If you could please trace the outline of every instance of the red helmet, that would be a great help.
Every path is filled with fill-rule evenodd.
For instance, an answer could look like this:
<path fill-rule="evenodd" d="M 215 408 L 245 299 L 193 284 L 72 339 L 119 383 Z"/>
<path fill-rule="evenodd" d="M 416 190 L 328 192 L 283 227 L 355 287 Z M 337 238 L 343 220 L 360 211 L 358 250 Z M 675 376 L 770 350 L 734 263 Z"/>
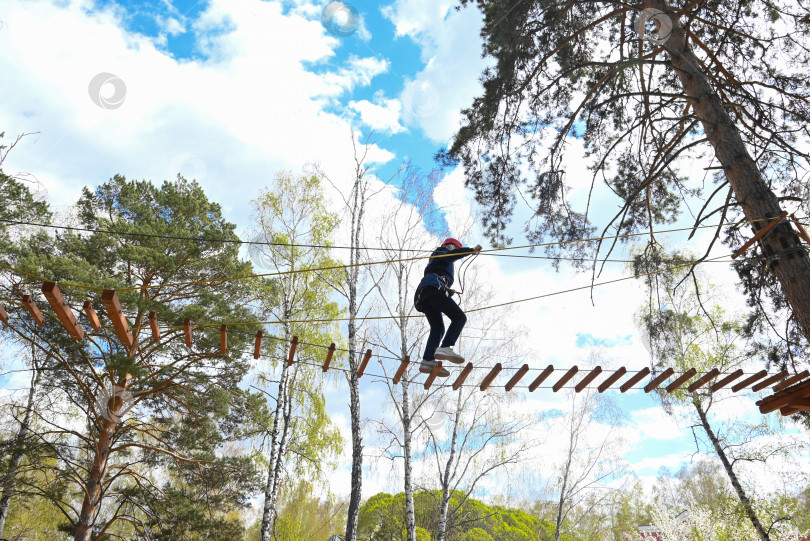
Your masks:
<path fill-rule="evenodd" d="M 443 241 L 442 246 L 444 246 L 448 244 L 453 244 L 457 248 L 462 248 L 462 246 L 461 242 L 454 238 L 448 238 Z"/>

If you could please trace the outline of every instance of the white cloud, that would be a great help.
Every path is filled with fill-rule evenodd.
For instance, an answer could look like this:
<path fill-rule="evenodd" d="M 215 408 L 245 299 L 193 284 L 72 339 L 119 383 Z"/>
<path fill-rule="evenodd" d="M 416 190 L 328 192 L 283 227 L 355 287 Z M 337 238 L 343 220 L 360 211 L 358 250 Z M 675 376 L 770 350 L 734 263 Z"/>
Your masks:
<path fill-rule="evenodd" d="M 358 112 L 363 123 L 376 131 L 393 134 L 404 131 L 404 127 L 399 123 L 399 119 L 402 106 L 398 100 L 394 99 L 380 99 L 377 103 L 373 103 L 367 100 L 355 101 L 350 101 L 349 107 Z"/>
<path fill-rule="evenodd" d="M 640 439 L 657 440 L 669 440 L 682 438 L 681 429 L 673 417 L 669 415 L 660 407 L 655 407 L 632 411 L 630 415 L 631 421 L 637 432 Z"/>
<path fill-rule="evenodd" d="M 175 36 L 186 32 L 185 25 L 176 18 L 172 17 L 165 17 L 159 16 L 155 18 L 158 26 L 164 34 Z"/>
<path fill-rule="evenodd" d="M 203 184 L 210 197 L 241 217 L 251 196 L 279 169 L 299 170 L 304 163 L 316 161 L 337 179 L 351 171 L 352 155 L 349 120 L 324 111 L 327 106 L 349 89 L 368 84 L 388 67 L 387 61 L 356 56 L 338 71 L 313 74 L 304 64 L 329 60 L 337 43 L 327 35 L 319 20 L 283 14 L 280 4 L 249 0 L 213 0 L 191 27 L 206 36 L 200 45 L 213 56 L 208 60 L 178 61 L 158 49 L 159 41 L 125 31 L 118 14 L 112 10 L 88 12 L 79 1 L 58 6 L 48 1 L 12 2 L 3 17 L 9 28 L 0 33 L 0 45 L 7 53 L 0 60 L 0 69 L 15 85 L 5 87 L 0 112 L 6 133 L 40 132 L 17 147 L 5 166 L 30 172 L 44 184 L 54 201 L 74 201 L 82 186 L 99 184 L 116 173 L 159 181 L 176 175 L 171 171 L 180 156 L 192 156 L 187 174 L 204 169 Z M 115 75 L 127 86 L 123 103 L 117 109 L 104 109 L 91 101 L 87 84 L 100 71 Z M 368 160 L 384 163 L 395 155 L 372 144 Z M 43 43 L 62 43 L 57 52 Z"/>
<path fill-rule="evenodd" d="M 677 454 L 664 455 L 664 456 L 644 458 L 630 465 L 631 471 L 639 473 L 649 469 L 657 473 L 661 468 L 665 468 L 673 473 L 680 469 L 684 464 L 688 462 L 688 457 Z"/>
<path fill-rule="evenodd" d="M 439 1 L 433 0 L 398 0 L 391 5 L 382 8 L 383 15 L 390 19 L 395 26 L 397 36 L 410 36 L 415 37 L 429 31 L 444 20 L 454 3 L 450 1 L 443 0 Z"/>
<path fill-rule="evenodd" d="M 329 74 L 324 79 L 342 90 L 349 91 L 358 86 L 368 86 L 374 77 L 386 72 L 389 68 L 389 61 L 374 57 L 363 57 L 351 56 L 348 61 L 346 67 L 339 70 L 337 73 Z"/>
<path fill-rule="evenodd" d="M 400 97 L 403 104 L 403 121 L 406 125 L 419 127 L 427 137 L 438 142 L 446 142 L 460 126 L 462 109 L 471 105 L 473 97 L 479 94 L 481 89 L 478 78 L 486 63 L 481 57 L 481 42 L 478 32 L 470 32 L 471 28 L 480 29 L 481 17 L 479 10 L 470 7 L 457 11 L 450 8 L 451 2 L 430 2 L 423 0 L 400 0 L 382 12 L 396 25 L 397 35 L 408 35 L 421 49 L 425 67 L 413 79 L 406 81 Z"/>

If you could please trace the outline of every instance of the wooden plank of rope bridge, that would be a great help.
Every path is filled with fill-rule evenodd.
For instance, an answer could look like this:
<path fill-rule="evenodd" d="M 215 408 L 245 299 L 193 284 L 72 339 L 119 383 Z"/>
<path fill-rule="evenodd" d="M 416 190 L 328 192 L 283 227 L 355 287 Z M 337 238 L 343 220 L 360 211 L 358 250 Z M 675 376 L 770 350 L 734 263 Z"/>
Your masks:
<path fill-rule="evenodd" d="M 674 374 L 674 371 L 670 366 L 661 373 L 650 381 L 644 388 L 644 392 L 648 393 L 655 389 L 669 377 Z"/>
<path fill-rule="evenodd" d="M 190 322 L 190 318 L 185 318 L 183 324 L 185 343 L 187 347 L 192 348 L 192 334 Z"/>
<path fill-rule="evenodd" d="M 297 348 L 298 342 L 298 336 L 293 336 L 287 362 L 287 366 L 291 366 L 294 361 L 294 356 Z"/>
<path fill-rule="evenodd" d="M 713 369 L 702 376 L 697 380 L 691 384 L 687 389 L 690 393 L 700 388 L 712 379 L 718 376 L 720 372 L 717 368 L 713 368 Z"/>
<path fill-rule="evenodd" d="M 120 304 L 116 291 L 108 289 L 103 291 L 102 296 L 102 301 L 119 339 L 126 349 L 131 349 L 134 343 L 134 338 Z"/>
<path fill-rule="evenodd" d="M 755 374 L 732 386 L 732 391 L 736 392 L 757 381 L 767 375 L 767 370 L 762 370 Z"/>
<path fill-rule="evenodd" d="M 426 380 L 424 384 L 424 389 L 429 390 L 436 377 L 437 377 L 442 368 L 442 364 L 441 361 L 436 361 L 436 364 Z"/>
<path fill-rule="evenodd" d="M 22 301 L 24 305 L 38 326 L 44 326 L 44 318 L 36 305 L 33 301 L 31 295 L 22 295 Z"/>
<path fill-rule="evenodd" d="M 644 367 L 620 387 L 620 391 L 623 393 L 632 388 L 633 386 L 650 373 L 649 367 Z"/>
<path fill-rule="evenodd" d="M 100 321 L 95 311 L 92 307 L 92 301 L 85 301 L 83 305 L 83 310 L 90 323 L 91 327 L 96 331 L 100 331 L 101 327 Z"/>
<path fill-rule="evenodd" d="M 697 372 L 695 368 L 690 368 L 690 369 L 670 383 L 665 389 L 667 392 L 671 393 L 680 388 L 683 384 L 694 376 Z"/>
<path fill-rule="evenodd" d="M 332 342 L 328 349 L 326 358 L 323 365 L 322 369 L 324 373 L 328 371 L 332 358 L 336 348 L 335 342 Z"/>
<path fill-rule="evenodd" d="M 43 294 L 65 329 L 74 340 L 81 340 L 84 336 L 84 330 L 79 324 L 75 316 L 65 300 L 63 295 L 55 282 L 44 281 L 41 289 Z"/>
<path fill-rule="evenodd" d="M 221 336 L 220 347 L 220 355 L 226 355 L 228 347 L 227 332 L 227 325 L 223 324 L 220 331 Z"/>
<path fill-rule="evenodd" d="M 776 393 L 755 403 L 759 406 L 761 414 L 766 414 L 781 408 L 786 405 L 794 399 L 806 397 L 810 390 L 810 381 L 805 381 L 782 391 Z"/>
<path fill-rule="evenodd" d="M 254 351 L 253 355 L 254 359 L 258 360 L 261 354 L 261 348 L 263 335 L 263 331 L 259 330 L 256 335 L 255 340 L 254 347 Z"/>
<path fill-rule="evenodd" d="M 608 388 L 624 375 L 627 371 L 625 367 L 620 367 L 610 376 L 598 387 L 598 392 L 601 393 L 605 392 Z"/>
<path fill-rule="evenodd" d="M 787 215 L 787 211 L 782 211 L 779 218 L 773 218 L 766 225 L 756 232 L 754 236 L 731 255 L 732 259 L 736 259 L 746 251 L 750 246 L 763 237 L 784 220 Z"/>
<path fill-rule="evenodd" d="M 793 400 L 790 404 L 791 406 L 800 408 L 800 411 L 810 411 L 810 397 L 805 397 L 803 398 L 798 398 Z"/>
<path fill-rule="evenodd" d="M 779 373 L 774 375 L 759 383 L 751 387 L 752 391 L 756 392 L 769 386 L 772 384 L 782 380 L 788 376 L 788 371 L 784 370 Z"/>
<path fill-rule="evenodd" d="M 496 363 L 496 364 L 482 382 L 480 386 L 480 391 L 485 391 L 490 385 L 494 380 L 502 369 L 501 363 Z"/>
<path fill-rule="evenodd" d="M 590 383 L 602 372 L 602 368 L 599 366 L 597 366 L 587 375 L 580 382 L 575 388 L 575 391 L 578 393 L 585 389 L 586 386 Z"/>
<path fill-rule="evenodd" d="M 529 370 L 528 364 L 524 364 L 509 381 L 505 386 L 505 390 L 508 392 L 512 390 L 512 389 Z"/>
<path fill-rule="evenodd" d="M 534 392 L 549 376 L 554 370 L 553 365 L 548 365 L 543 371 L 529 386 L 529 391 Z"/>
<path fill-rule="evenodd" d="M 159 325 L 157 318 L 156 312 L 150 311 L 148 315 L 148 319 L 151 331 L 153 342 L 160 342 L 161 333 Z"/>
<path fill-rule="evenodd" d="M 787 415 L 791 415 L 798 412 L 805 411 L 810 411 L 810 398 L 797 398 L 792 400 L 786 405 L 780 408 L 780 413 L 785 416 Z"/>
<path fill-rule="evenodd" d="M 473 369 L 473 366 L 471 362 L 468 363 L 459 375 L 455 382 L 454 382 L 452 387 L 454 391 L 459 389 Z"/>
<path fill-rule="evenodd" d="M 358 369 L 357 373 L 357 377 L 360 378 L 364 373 L 364 371 L 372 355 L 372 350 L 368 349 L 365 353 L 365 355 Z"/>
<path fill-rule="evenodd" d="M 0 321 L 1 321 L 7 325 L 8 325 L 9 318 L 8 314 L 5 309 L 1 306 L 0 307 Z"/>
<path fill-rule="evenodd" d="M 810 393 L 810 386 L 808 386 L 808 382 L 804 382 L 779 392 L 766 397 L 761 400 L 757 400 L 756 405 L 761 407 L 776 404 L 776 407 L 780 407 L 786 404 L 795 398 L 802 398 L 806 396 Z M 805 392 L 801 390 L 805 388 Z M 769 411 L 773 411 L 774 408 Z"/>
<path fill-rule="evenodd" d="M 794 213 L 791 213 L 790 216 L 797 227 L 799 236 L 807 243 L 810 244 L 810 236 L 796 217 Z"/>
<path fill-rule="evenodd" d="M 712 393 L 724 387 L 733 381 L 741 377 L 744 373 L 742 369 L 738 369 L 733 372 L 715 384 L 711 388 Z"/>
<path fill-rule="evenodd" d="M 407 354 L 403 359 L 400 365 L 397 370 L 393 379 L 393 383 L 394 385 L 398 384 L 404 373 L 410 363 L 410 359 Z"/>
<path fill-rule="evenodd" d="M 574 365 L 557 381 L 552 388 L 555 393 L 559 391 L 568 381 L 574 377 L 578 370 L 578 366 Z"/>
<path fill-rule="evenodd" d="M 774 387 L 774 391 L 778 392 L 794 384 L 799 382 L 805 378 L 810 374 L 806 369 L 804 371 L 789 378 L 775 386 Z"/>

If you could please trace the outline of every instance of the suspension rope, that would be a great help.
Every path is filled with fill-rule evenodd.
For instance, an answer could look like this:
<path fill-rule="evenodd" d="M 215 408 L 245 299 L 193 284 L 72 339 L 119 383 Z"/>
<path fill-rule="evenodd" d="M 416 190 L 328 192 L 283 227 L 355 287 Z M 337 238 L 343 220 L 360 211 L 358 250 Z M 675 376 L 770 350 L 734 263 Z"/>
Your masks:
<path fill-rule="evenodd" d="M 306 269 L 300 269 L 267 273 L 207 279 L 145 286 L 135 286 L 117 289 L 117 291 L 134 291 L 159 288 L 220 283 L 239 280 L 313 272 L 344 269 L 425 259 L 447 257 L 459 254 L 445 254 L 394 259 L 389 260 L 337 265 Z M 505 247 L 482 250 L 478 252 L 489 255 L 493 252 L 569 244 L 583 242 L 592 242 L 613 239 L 627 238 L 648 235 L 650 232 L 644 232 L 561 241 L 509 247 Z M 771 221 L 770 217 L 761 219 L 749 220 L 702 226 L 657 231 L 660 233 L 680 232 L 701 229 L 716 228 L 720 225 L 727 227 L 763 221 Z M 107 288 L 64 282 L 58 282 L 60 286 L 101 291 Z M 3 265 L 6 269 L 23 274 L 22 271 Z M 24 274 L 43 281 L 47 280 L 29 273 Z"/>
<path fill-rule="evenodd" d="M 674 266 L 606 281 L 553 292 L 493 305 L 466 310 L 468 313 L 486 310 L 499 307 L 511 305 L 590 288 L 643 277 L 694 265 L 697 262 L 688 262 Z M 378 316 L 347 318 L 301 319 L 251 322 L 244 322 L 224 323 L 229 326 L 273 325 L 277 324 L 308 323 L 323 323 L 347 321 L 366 321 L 392 319 L 417 318 L 425 317 L 419 313 L 410 315 L 400 315 Z M 197 328 L 212 327 L 220 327 L 223 323 L 200 323 L 190 325 Z M 160 327 L 167 329 L 182 329 L 184 325 L 168 325 Z M 696 264 L 711 262 L 711 258 Z M 728 255 L 722 255 L 712 259 L 728 257 Z M 138 328 L 148 328 L 146 325 Z"/>

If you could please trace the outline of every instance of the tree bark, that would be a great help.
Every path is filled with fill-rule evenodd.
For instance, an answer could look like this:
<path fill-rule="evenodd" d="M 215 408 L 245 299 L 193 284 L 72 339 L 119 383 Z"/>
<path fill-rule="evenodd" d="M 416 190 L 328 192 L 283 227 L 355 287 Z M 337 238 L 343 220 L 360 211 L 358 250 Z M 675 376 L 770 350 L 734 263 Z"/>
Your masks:
<path fill-rule="evenodd" d="M 714 148 L 715 155 L 721 164 L 737 201 L 741 205 L 746 220 L 766 220 L 752 223 L 755 232 L 768 223 L 767 219 L 780 216 L 781 210 L 776 196 L 767 184 L 747 149 L 738 129 L 700 65 L 696 56 L 687 42 L 685 31 L 678 21 L 678 15 L 671 10 L 665 0 L 647 0 L 640 8 L 656 8 L 667 14 L 672 21 L 672 32 L 663 45 L 670 56 L 670 64 L 677 74 L 685 94 L 691 98 L 695 116 L 700 120 L 707 138 Z M 810 257 L 807 252 L 801 249 L 801 241 L 789 223 L 784 223 L 773 230 L 760 241 L 765 255 L 770 258 L 779 257 L 770 263 L 772 269 L 805 337 L 810 341 Z M 785 250 L 796 250 L 788 254 L 781 255 Z"/>
<path fill-rule="evenodd" d="M 116 422 L 105 418 L 101 424 L 99 437 L 95 447 L 95 454 L 92 468 L 85 484 L 86 491 L 81 511 L 74 535 L 74 541 L 91 541 L 95 522 L 100 511 L 103 489 L 103 484 L 107 471 L 107 465 L 114 435 L 116 430 Z"/>
<path fill-rule="evenodd" d="M 461 391 L 459 391 L 456 410 L 454 416 L 453 428 L 451 438 L 451 446 L 444 473 L 441 480 L 442 486 L 442 498 L 440 508 L 438 528 L 436 541 L 444 541 L 446 536 L 449 502 L 452 495 L 450 489 L 451 475 L 451 471 L 454 467 L 454 463 L 456 459 L 456 442 L 458 435 L 458 429 L 462 412 L 461 401 Z"/>
<path fill-rule="evenodd" d="M 749 519 L 752 523 L 761 541 L 770 541 L 769 535 L 763 527 L 754 511 L 750 501 L 740 483 L 719 441 L 711 427 L 708 421 L 707 416 L 699 400 L 694 396 L 693 404 L 699 416 L 702 425 L 717 454 L 746 513 Z"/>
<path fill-rule="evenodd" d="M 563 511 L 566 499 L 566 492 L 568 488 L 568 480 L 570 475 L 570 471 L 577 440 L 575 422 L 577 421 L 574 419 L 575 411 L 572 404 L 572 417 L 569 438 L 569 445 L 566 464 L 564 469 L 562 483 L 555 524 L 555 535 L 554 540 L 559 541 L 561 534 L 561 527 L 563 516 Z"/>
<path fill-rule="evenodd" d="M 403 447 L 404 465 L 405 518 L 407 541 L 416 541 L 415 524 L 415 508 L 412 477 L 411 423 L 409 385 L 409 381 L 405 377 L 402 382 L 403 389 L 402 394 Z"/>
<path fill-rule="evenodd" d="M 8 472 L 3 481 L 0 499 L 0 539 L 2 539 L 15 480 L 19 466 L 24 455 L 25 448 L 24 444 L 30 430 L 30 421 L 37 387 L 40 376 L 40 372 L 38 367 L 34 364 L 34 373 L 32 380 L 25 412 L 18 432 L 14 440 Z"/>
<path fill-rule="evenodd" d="M 348 309 L 349 315 L 348 336 L 350 372 L 349 376 L 350 396 L 350 416 L 352 440 L 352 454 L 351 487 L 346 529 L 346 541 L 356 541 L 356 533 L 362 494 L 362 474 L 363 452 L 360 410 L 359 381 L 357 373 L 359 367 L 357 345 L 357 328 L 356 319 L 358 311 L 357 289 L 359 278 L 358 264 L 360 257 L 360 246 L 365 200 L 362 185 L 364 171 L 360 162 L 358 162 L 351 196 L 352 200 L 350 209 L 351 215 L 350 267 L 346 272 L 349 297 Z"/>
<path fill-rule="evenodd" d="M 262 520 L 262 525 L 260 537 L 261 541 L 270 541 L 272 537 L 273 526 L 275 518 L 279 481 L 280 466 L 284 449 L 280 435 L 280 426 L 284 420 L 284 405 L 286 401 L 288 369 L 286 363 L 282 362 L 282 371 L 278 387 L 277 400 L 271 432 L 271 448 L 268 467 L 268 473 L 265 494 L 265 499 Z"/>

